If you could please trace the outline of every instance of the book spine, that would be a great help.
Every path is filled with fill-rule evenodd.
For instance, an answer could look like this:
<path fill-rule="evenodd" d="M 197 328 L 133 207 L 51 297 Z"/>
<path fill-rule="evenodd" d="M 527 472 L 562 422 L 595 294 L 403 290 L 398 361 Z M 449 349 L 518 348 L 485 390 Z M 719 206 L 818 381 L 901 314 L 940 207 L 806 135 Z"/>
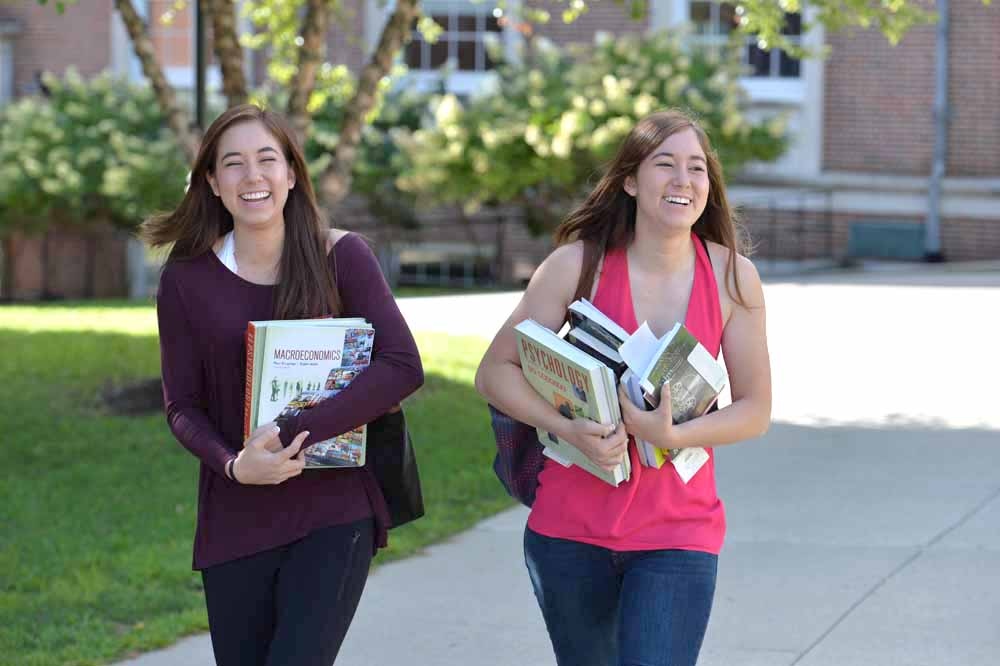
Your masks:
<path fill-rule="evenodd" d="M 243 431 L 244 441 L 248 438 L 251 431 L 252 406 L 255 399 L 253 394 L 254 360 L 254 347 L 256 336 L 256 328 L 253 323 L 249 323 L 246 333 L 246 362 L 244 416 L 244 426 Z"/>

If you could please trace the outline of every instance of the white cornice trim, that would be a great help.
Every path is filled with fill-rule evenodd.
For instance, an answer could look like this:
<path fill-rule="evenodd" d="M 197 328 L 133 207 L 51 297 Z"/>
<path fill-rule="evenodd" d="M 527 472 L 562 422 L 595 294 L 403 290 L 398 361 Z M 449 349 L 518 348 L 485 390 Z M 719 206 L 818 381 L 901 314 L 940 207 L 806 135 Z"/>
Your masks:
<path fill-rule="evenodd" d="M 812 179 L 808 182 L 789 183 L 785 186 L 771 186 L 739 184 L 730 186 L 727 191 L 731 204 L 753 209 L 798 210 L 813 212 L 824 212 L 828 209 L 834 213 L 924 218 L 927 214 L 926 188 L 912 187 L 918 179 L 896 177 L 897 187 L 889 186 L 890 177 L 882 177 L 883 188 L 846 185 L 843 181 L 835 186 L 829 181 L 819 187 L 818 179 Z M 945 218 L 962 219 L 986 219 L 1000 221 L 1000 195 L 993 188 L 999 184 L 988 179 L 977 182 L 956 182 L 952 179 L 946 179 L 943 187 L 942 214 Z M 855 180 L 853 174 L 848 180 Z"/>
<path fill-rule="evenodd" d="M 928 186 L 928 177 L 918 176 L 853 172 L 827 171 L 815 176 L 802 176 L 793 178 L 778 176 L 770 177 L 765 174 L 742 175 L 734 177 L 732 183 L 737 186 L 755 186 L 787 188 L 816 188 L 851 189 L 873 191 L 884 191 L 888 190 L 926 194 Z M 1000 178 L 946 177 L 943 182 L 944 190 L 950 193 L 1000 197 Z"/>

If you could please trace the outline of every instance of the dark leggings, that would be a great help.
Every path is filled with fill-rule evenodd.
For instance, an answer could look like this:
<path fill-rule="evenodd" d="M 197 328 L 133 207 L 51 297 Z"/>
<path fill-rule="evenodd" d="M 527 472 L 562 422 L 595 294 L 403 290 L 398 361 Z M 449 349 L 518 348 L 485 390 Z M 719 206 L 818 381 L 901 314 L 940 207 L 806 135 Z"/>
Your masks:
<path fill-rule="evenodd" d="M 295 542 L 250 556 L 210 567 L 202 571 L 213 648 L 217 666 L 329 666 L 333 664 L 357 607 L 366 582 L 373 553 L 373 524 L 371 518 L 359 522 L 320 529 Z"/>

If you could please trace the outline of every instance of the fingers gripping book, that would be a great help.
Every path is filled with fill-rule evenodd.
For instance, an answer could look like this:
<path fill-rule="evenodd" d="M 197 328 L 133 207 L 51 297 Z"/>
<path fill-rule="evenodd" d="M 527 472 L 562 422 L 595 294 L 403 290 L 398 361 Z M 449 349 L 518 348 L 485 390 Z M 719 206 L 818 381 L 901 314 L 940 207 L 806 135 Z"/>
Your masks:
<path fill-rule="evenodd" d="M 567 418 L 583 417 L 605 424 L 619 423 L 621 415 L 616 385 L 620 382 L 633 403 L 645 410 L 655 409 L 659 402 L 663 384 L 669 382 L 673 423 L 681 423 L 702 415 L 712 406 L 727 383 L 726 373 L 722 366 L 679 321 L 662 338 L 657 338 L 645 322 L 631 335 L 584 298 L 570 305 L 567 315 L 569 327 L 564 339 L 530 319 L 515 327 L 522 370 L 530 385 Z M 640 439 L 636 441 L 639 460 L 644 466 L 660 468 L 669 460 L 686 484 L 709 458 L 704 448 L 696 447 L 666 451 Z M 628 460 L 610 473 L 595 465 L 573 446 L 540 429 L 538 434 L 548 456 L 566 465 L 575 464 L 614 485 L 629 479 Z"/>

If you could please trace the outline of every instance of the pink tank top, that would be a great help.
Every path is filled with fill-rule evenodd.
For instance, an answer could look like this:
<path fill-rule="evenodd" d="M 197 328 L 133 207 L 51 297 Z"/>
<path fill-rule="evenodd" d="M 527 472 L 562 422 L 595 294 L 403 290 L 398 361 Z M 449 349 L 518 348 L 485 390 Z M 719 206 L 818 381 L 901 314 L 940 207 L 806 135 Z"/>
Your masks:
<path fill-rule="evenodd" d="M 531 530 L 543 535 L 582 542 L 620 551 L 663 549 L 695 550 L 718 554 L 722 547 L 725 531 L 724 507 L 716 492 L 713 449 L 707 448 L 709 459 L 686 485 L 669 462 L 659 469 L 641 466 L 634 443 L 630 440 L 631 479 L 615 488 L 574 466 L 567 468 L 549 459 L 539 477 L 539 488 L 528 521 Z M 692 232 L 692 241 L 696 250 L 695 273 L 684 324 L 714 357 L 718 357 L 723 325 L 717 285 L 709 257 L 701 241 Z M 606 253 L 593 304 L 630 333 L 638 329 L 630 287 L 627 254 L 623 248 Z"/>

